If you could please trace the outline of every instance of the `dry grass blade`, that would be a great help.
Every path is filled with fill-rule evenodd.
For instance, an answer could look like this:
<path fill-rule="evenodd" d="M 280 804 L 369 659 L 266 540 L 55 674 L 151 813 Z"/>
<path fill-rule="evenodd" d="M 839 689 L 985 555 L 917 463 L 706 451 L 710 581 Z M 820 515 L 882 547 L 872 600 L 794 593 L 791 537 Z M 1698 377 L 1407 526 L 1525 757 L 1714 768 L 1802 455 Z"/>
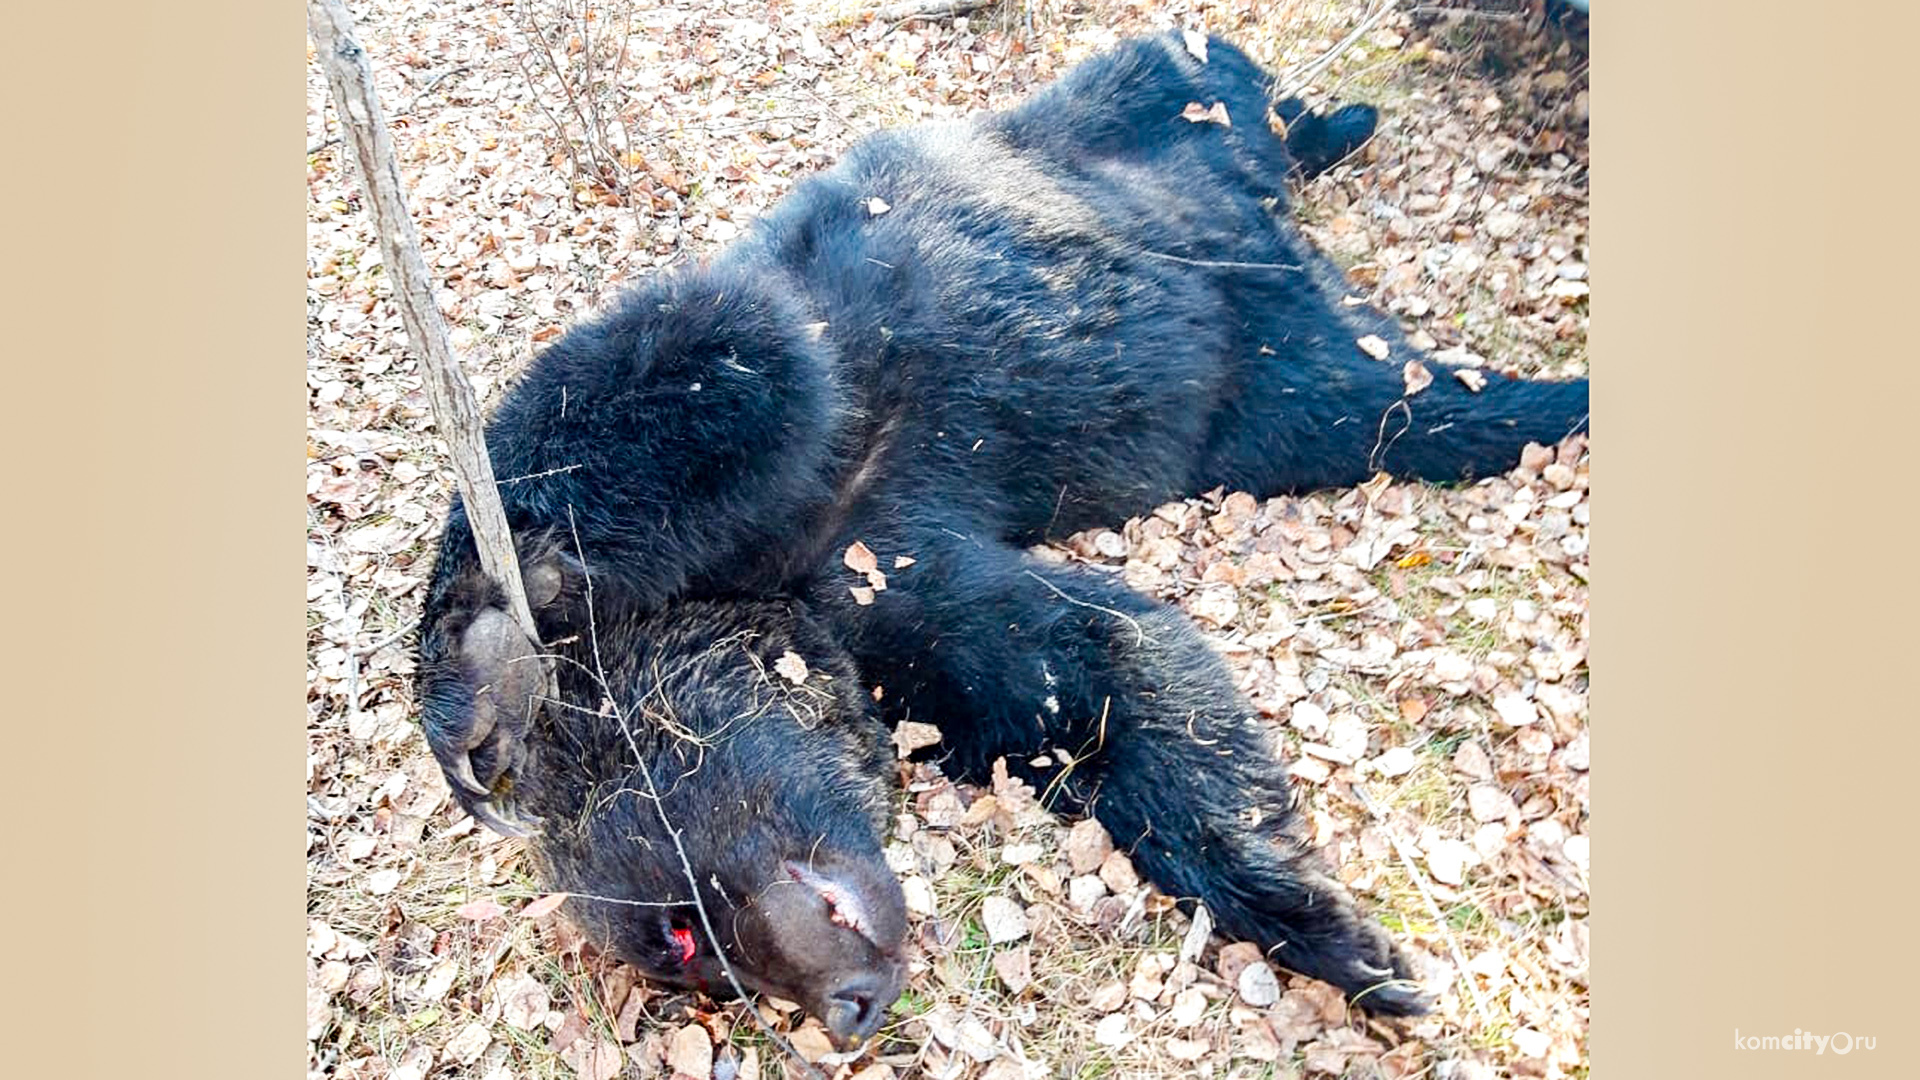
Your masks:
<path fill-rule="evenodd" d="M 1297 68 L 1288 69 L 1285 73 L 1283 87 L 1277 95 L 1280 100 L 1297 96 L 1308 88 L 1315 79 L 1374 28 L 1397 6 L 1398 0 L 1382 0 L 1351 32 L 1323 54 L 1310 62 Z"/>
<path fill-rule="evenodd" d="M 1430 913 L 1446 938 L 1451 958 L 1456 968 L 1457 977 L 1467 988 L 1482 1023 L 1491 1022 L 1486 1002 L 1469 970 L 1462 950 L 1425 877 L 1399 837 L 1389 829 L 1382 828 L 1398 857 L 1426 902 Z M 1375 821 L 1384 827 L 1388 824 L 1385 815 L 1372 800 L 1362 785 L 1354 783 L 1352 790 Z"/>

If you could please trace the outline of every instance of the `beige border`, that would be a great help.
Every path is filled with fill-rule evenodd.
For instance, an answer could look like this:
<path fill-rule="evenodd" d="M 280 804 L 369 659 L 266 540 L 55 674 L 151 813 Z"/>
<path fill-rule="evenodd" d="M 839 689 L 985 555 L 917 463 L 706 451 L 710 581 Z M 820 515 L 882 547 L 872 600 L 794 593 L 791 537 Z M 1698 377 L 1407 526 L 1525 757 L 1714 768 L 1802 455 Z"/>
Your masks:
<path fill-rule="evenodd" d="M 1915 937 L 1912 921 L 1916 736 L 1909 695 L 1914 588 L 1909 480 L 1920 372 L 1906 315 L 1913 310 L 1913 6 L 1769 3 L 1628 5 L 1601 0 L 1595 35 L 1594 273 L 1601 286 L 1591 342 L 1597 360 L 1595 501 L 1605 534 L 1596 545 L 1595 656 L 1596 931 L 1591 1053 L 1597 1076 L 1912 1076 Z M 1744 1036 L 1846 1033 L 1877 1038 L 1878 1049 L 1847 1054 L 1733 1050 L 1735 1028 Z"/>
<path fill-rule="evenodd" d="M 4 1074 L 21 1077 L 287 1077 L 300 1067 L 303 927 L 300 501 L 303 361 L 300 256 L 302 6 L 293 2 L 11 5 L 6 18 L 4 191 L 5 407 L 5 634 L 6 982 Z"/>

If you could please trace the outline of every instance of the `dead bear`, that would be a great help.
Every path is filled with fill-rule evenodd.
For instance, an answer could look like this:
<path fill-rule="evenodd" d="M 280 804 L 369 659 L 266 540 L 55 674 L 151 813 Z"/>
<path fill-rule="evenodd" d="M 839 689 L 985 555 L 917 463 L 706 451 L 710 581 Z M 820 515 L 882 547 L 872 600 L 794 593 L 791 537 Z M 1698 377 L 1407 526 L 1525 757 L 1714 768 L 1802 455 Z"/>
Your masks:
<path fill-rule="evenodd" d="M 538 646 L 515 627 L 477 563 L 461 508 L 450 514 L 421 623 L 420 695 L 427 738 L 463 806 L 497 829 L 538 818 L 535 852 L 589 934 L 657 979 L 725 993 L 722 954 L 745 986 L 803 1002 L 844 1046 L 873 1033 L 903 984 L 904 905 L 880 852 L 890 773 L 881 732 L 904 718 L 939 724 L 948 772 L 981 783 L 999 758 L 1067 814 L 1094 814 L 1162 891 L 1209 907 L 1224 935 L 1259 943 L 1283 967 L 1328 981 L 1377 1014 L 1419 1013 L 1429 1005 L 1403 957 L 1303 841 L 1274 741 L 1198 633 L 1174 612 L 1099 574 L 1038 561 L 1023 548 L 1219 486 L 1265 495 L 1359 483 L 1377 471 L 1450 482 L 1510 469 L 1526 441 L 1553 442 L 1587 427 L 1587 383 L 1492 379 L 1476 391 L 1437 364 L 1432 385 L 1408 396 L 1400 364 L 1415 354 L 1389 316 L 1343 304 L 1343 276 L 1291 227 L 1284 182 L 1329 166 L 1371 135 L 1373 111 L 1354 105 L 1320 117 L 1284 101 L 1270 124 L 1272 79 L 1224 40 L 1193 49 L 1178 34 L 1132 41 L 1086 62 L 1015 110 L 869 136 L 831 170 L 804 182 L 711 262 L 650 278 L 537 357 L 492 416 L 487 437 L 541 626 Z M 560 701 L 535 702 L 540 655 L 558 664 Z M 856 542 L 875 555 L 884 590 L 842 561 Z M 789 650 L 816 675 L 798 688 L 769 670 Z M 1356 346 L 1369 333 L 1389 344 L 1387 364 Z"/>

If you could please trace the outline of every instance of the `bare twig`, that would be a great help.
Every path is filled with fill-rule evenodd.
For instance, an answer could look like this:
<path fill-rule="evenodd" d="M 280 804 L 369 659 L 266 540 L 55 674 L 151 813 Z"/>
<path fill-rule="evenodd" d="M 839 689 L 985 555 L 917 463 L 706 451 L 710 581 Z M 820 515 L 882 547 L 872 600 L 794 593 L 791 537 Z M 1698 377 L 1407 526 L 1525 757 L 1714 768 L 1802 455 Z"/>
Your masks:
<path fill-rule="evenodd" d="M 1404 844 L 1388 825 L 1384 813 L 1371 799 L 1362 784 L 1354 783 L 1350 787 L 1364 807 L 1382 829 L 1425 901 L 1431 914 L 1446 940 L 1451 958 L 1460 981 L 1467 987 L 1475 1009 L 1483 1024 L 1489 1022 L 1487 1005 L 1467 966 L 1464 955 L 1423 874 L 1408 852 Z"/>
<path fill-rule="evenodd" d="M 1381 414 L 1375 443 L 1368 456 L 1368 470 L 1374 474 L 1382 471 L 1385 455 L 1391 448 L 1412 426 L 1412 415 L 1407 396 L 1402 396 L 1387 407 Z M 1397 410 L 1402 413 L 1405 421 L 1389 438 L 1386 432 L 1388 419 Z"/>
<path fill-rule="evenodd" d="M 382 650 L 400 640 L 416 628 L 408 624 L 393 631 L 387 635 L 369 644 L 353 650 L 351 655 L 358 657 L 368 657 Z"/>
<path fill-rule="evenodd" d="M 635 767 L 646 783 L 646 794 L 671 841 L 690 891 L 692 902 L 708 942 L 728 982 L 759 1029 L 812 1080 L 826 1080 L 764 1016 L 739 980 L 720 942 L 703 899 L 699 880 L 686 853 L 680 832 L 667 814 L 651 770 L 634 734 L 627 710 L 614 692 L 603 664 L 594 611 L 592 576 L 581 545 L 569 505 L 569 521 L 584 580 L 584 594 L 588 623 L 589 642 L 594 658 L 594 676 L 605 698 L 610 703 L 623 735 L 634 757 Z"/>
<path fill-rule="evenodd" d="M 460 64 L 447 69 L 437 74 L 422 85 L 408 104 L 395 110 L 393 114 L 394 119 L 406 117 L 417 109 L 427 94 L 448 78 L 469 71 L 468 65 Z M 342 137 L 339 133 L 324 137 L 321 141 L 307 147 L 306 154 L 311 155 L 317 153 L 341 141 Z M 325 118 L 323 114 L 322 123 L 324 129 Z"/>
<path fill-rule="evenodd" d="M 1140 622 L 1135 618 L 1121 611 L 1075 598 L 1033 571 L 1027 569 L 1026 574 L 1045 586 L 1062 599 L 1073 605 L 1105 613 L 1129 624 L 1137 634 L 1137 644 L 1145 643 L 1148 639 Z"/>
<path fill-rule="evenodd" d="M 1297 96 L 1341 55 L 1355 44 L 1397 6 L 1398 0 L 1384 0 L 1379 6 L 1365 17 L 1359 25 L 1325 53 L 1297 69 L 1286 72 L 1288 83 L 1277 95 L 1283 99 Z"/>
<path fill-rule="evenodd" d="M 554 55 L 551 44 L 529 13 L 523 20 L 523 32 L 539 45 L 539 53 L 564 94 L 569 108 L 582 129 L 582 138 L 593 166 L 592 173 L 600 182 L 612 188 L 621 176 L 615 165 L 618 157 L 605 142 L 604 134 L 597 123 L 586 116 L 589 110 L 598 115 L 598 109 L 592 107 L 591 60 L 587 61 L 587 85 L 579 92 Z M 529 87 L 538 98 L 539 90 L 528 74 Z M 558 133 L 564 142 L 571 142 L 563 126 Z M 589 97 L 589 105 L 582 106 L 581 96 Z"/>
<path fill-rule="evenodd" d="M 1525 21 L 1530 17 L 1525 10 L 1507 11 L 1483 11 L 1475 9 L 1437 5 L 1421 5 L 1410 9 L 1409 13 L 1416 15 L 1435 14 L 1462 20 L 1477 20 L 1516 23 Z"/>
<path fill-rule="evenodd" d="M 1298 272 L 1304 269 L 1301 265 L 1273 263 L 1208 260 L 1195 259 L 1140 248 L 1139 253 L 1151 257 L 1194 267 Z"/>
<path fill-rule="evenodd" d="M 992 6 L 999 0 L 908 0 L 874 9 L 873 21 L 896 23 L 917 19 L 934 19 L 963 15 Z"/>
<path fill-rule="evenodd" d="M 582 166 L 573 140 L 569 137 L 565 125 L 547 106 L 543 96 L 525 62 L 524 53 L 515 53 L 515 62 L 532 93 L 535 103 L 554 126 L 556 134 L 573 165 L 574 176 L 578 178 L 589 175 L 587 170 Z"/>
<path fill-rule="evenodd" d="M 373 83 L 370 61 L 353 34 L 355 25 L 341 0 L 308 0 L 308 23 L 344 129 L 352 144 L 379 237 L 386 270 L 426 387 L 437 427 L 448 446 L 483 570 L 503 587 L 511 611 L 530 639 L 539 640 L 520 574 L 516 552 L 484 440 L 475 396 L 452 352 L 405 200 L 391 137 Z"/>

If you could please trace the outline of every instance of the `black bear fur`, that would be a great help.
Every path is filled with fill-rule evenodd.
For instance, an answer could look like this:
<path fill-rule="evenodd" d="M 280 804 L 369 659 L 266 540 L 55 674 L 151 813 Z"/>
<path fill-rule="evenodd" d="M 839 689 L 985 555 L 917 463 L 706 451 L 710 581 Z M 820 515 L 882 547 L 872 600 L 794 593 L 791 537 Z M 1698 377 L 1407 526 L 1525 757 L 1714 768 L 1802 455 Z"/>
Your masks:
<path fill-rule="evenodd" d="M 880 730 L 907 717 L 940 725 L 949 771 L 983 781 L 998 758 L 1069 812 L 1096 815 L 1159 888 L 1208 906 L 1224 934 L 1260 943 L 1280 965 L 1333 983 L 1378 1013 L 1416 1013 L 1428 1006 L 1405 960 L 1302 840 L 1277 748 L 1200 635 L 1174 612 L 1099 574 L 1037 561 L 1022 548 L 1219 486 L 1266 495 L 1357 483 L 1380 471 L 1446 483 L 1508 470 L 1527 441 L 1551 443 L 1587 426 L 1587 383 L 1491 379 L 1477 393 L 1436 363 L 1431 386 L 1406 395 L 1400 364 L 1416 355 L 1389 316 L 1344 304 L 1344 277 L 1291 226 L 1285 182 L 1330 166 L 1371 136 L 1375 115 L 1362 105 L 1318 117 L 1287 101 L 1269 125 L 1271 79 L 1231 44 L 1211 39 L 1204 62 L 1171 35 L 1132 41 L 1084 63 L 1013 111 L 872 135 L 788 196 L 708 264 L 651 277 L 538 356 L 491 417 L 488 444 L 538 608 L 540 647 L 513 629 L 477 562 L 461 508 L 451 511 L 422 621 L 420 680 L 426 734 L 463 805 L 503 829 L 514 812 L 541 819 L 537 848 L 556 887 L 584 894 L 574 917 L 656 978 L 719 990 L 711 950 L 722 949 L 747 985 L 801 1000 L 847 1042 L 866 1036 L 900 988 L 904 915 L 878 844 L 886 777 Z M 857 540 L 877 555 L 887 586 L 862 604 L 842 554 Z M 830 679 L 796 698 L 768 668 L 789 648 Z M 558 657 L 562 700 L 529 710 L 535 653 Z M 703 888 L 700 950 L 682 958 L 695 916 L 679 850 Z M 1231 125 L 1183 119 L 1188 104 L 1225 104 Z M 1384 364 L 1356 346 L 1369 333 L 1391 346 Z"/>

